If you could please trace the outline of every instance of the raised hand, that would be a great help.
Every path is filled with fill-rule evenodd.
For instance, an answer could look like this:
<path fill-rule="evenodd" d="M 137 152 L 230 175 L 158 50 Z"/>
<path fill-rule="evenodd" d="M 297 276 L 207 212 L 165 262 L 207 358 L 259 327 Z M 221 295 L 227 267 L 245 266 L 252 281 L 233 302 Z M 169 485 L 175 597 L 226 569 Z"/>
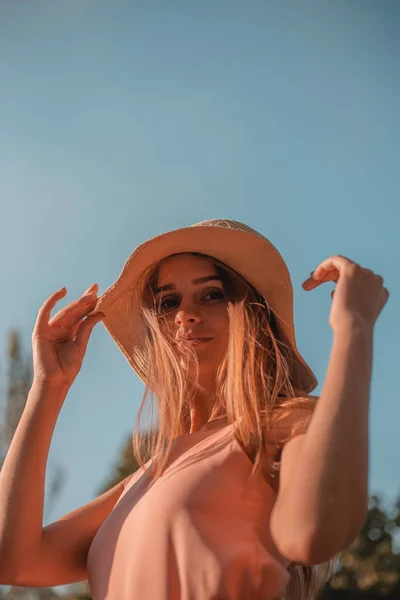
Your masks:
<path fill-rule="evenodd" d="M 333 298 L 329 321 L 330 325 L 334 329 L 348 323 L 357 323 L 373 328 L 377 319 L 388 299 L 390 293 L 383 285 L 383 277 L 369 269 L 363 267 L 347 258 L 340 255 L 334 255 L 320 263 L 308 279 L 303 282 L 302 286 L 305 290 L 309 291 L 326 282 L 333 281 L 337 283 L 336 288 L 331 294 Z"/>
<path fill-rule="evenodd" d="M 34 377 L 35 381 L 57 385 L 71 385 L 80 370 L 91 333 L 95 324 L 103 319 L 104 314 L 100 312 L 88 317 L 86 315 L 94 309 L 97 299 L 98 284 L 94 284 L 77 300 L 73 301 L 50 318 L 51 311 L 59 300 L 66 295 L 66 289 L 64 288 L 54 293 L 46 299 L 39 311 L 32 335 Z"/>

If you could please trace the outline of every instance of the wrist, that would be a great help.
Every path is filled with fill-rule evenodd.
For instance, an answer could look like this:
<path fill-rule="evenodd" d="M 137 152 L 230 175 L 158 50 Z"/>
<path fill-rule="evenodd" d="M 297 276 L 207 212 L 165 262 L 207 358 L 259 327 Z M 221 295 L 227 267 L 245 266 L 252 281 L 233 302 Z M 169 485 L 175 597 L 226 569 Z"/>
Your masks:
<path fill-rule="evenodd" d="M 47 390 L 56 392 L 57 391 L 62 392 L 66 392 L 71 388 L 72 383 L 70 383 L 59 381 L 50 380 L 42 379 L 38 377 L 34 376 L 31 387 L 40 390 Z"/>
<path fill-rule="evenodd" d="M 372 325 L 364 320 L 356 316 L 348 316 L 332 327 L 334 335 L 345 336 L 372 338 L 374 329 Z"/>

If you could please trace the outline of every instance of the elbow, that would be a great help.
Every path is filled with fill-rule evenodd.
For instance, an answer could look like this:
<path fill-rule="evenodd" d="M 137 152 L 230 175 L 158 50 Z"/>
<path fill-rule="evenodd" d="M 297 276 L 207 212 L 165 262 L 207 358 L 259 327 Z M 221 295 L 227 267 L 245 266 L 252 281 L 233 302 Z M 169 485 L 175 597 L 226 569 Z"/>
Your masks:
<path fill-rule="evenodd" d="M 17 585 L 16 581 L 16 577 L 14 572 L 5 562 L 0 560 L 0 585 L 4 585 L 8 586 Z"/>
<path fill-rule="evenodd" d="M 351 545 L 361 529 L 357 530 L 347 531 L 337 529 L 334 534 L 330 531 L 324 530 L 322 527 L 315 535 L 301 536 L 292 535 L 290 540 L 285 540 L 278 535 L 272 535 L 273 539 L 276 546 L 281 555 L 294 563 L 306 566 L 318 565 L 330 561 Z"/>
<path fill-rule="evenodd" d="M 296 562 L 306 566 L 313 566 L 325 563 L 331 560 L 347 547 L 333 543 L 327 539 L 322 543 L 311 543 L 303 547 L 300 553 L 298 553 Z"/>
<path fill-rule="evenodd" d="M 315 558 L 317 553 L 316 548 L 307 543 L 301 543 L 293 537 L 291 541 L 285 543 L 281 540 L 274 538 L 274 541 L 277 548 L 281 555 L 291 562 L 299 565 L 310 566 L 318 563 L 314 563 Z"/>
<path fill-rule="evenodd" d="M 293 519 L 285 518 L 273 511 L 270 524 L 270 533 L 279 552 L 292 562 L 308 566 L 321 564 L 331 560 L 351 545 L 359 534 L 365 522 L 368 512 L 368 499 L 364 499 L 363 506 L 358 505 L 358 509 L 351 511 L 348 506 L 347 513 L 337 510 L 321 523 L 314 523 L 313 528 L 305 531 L 304 526 L 300 532 L 298 516 L 293 524 Z M 347 521 L 343 516 L 347 515 Z"/>
<path fill-rule="evenodd" d="M 368 499 L 367 497 L 362 505 L 358 505 L 358 509 L 352 512 L 348 509 L 348 515 L 349 519 L 347 523 L 342 513 L 337 513 L 338 520 L 333 518 L 320 527 L 314 534 L 309 536 L 303 547 L 305 549 L 307 558 L 313 564 L 320 564 L 330 560 L 351 546 L 361 531 L 368 515 Z"/>
<path fill-rule="evenodd" d="M 310 566 L 322 564 L 332 560 L 336 557 L 348 547 L 350 546 L 354 539 L 354 538 L 347 543 L 340 544 L 330 540 L 320 540 L 313 544 L 311 543 L 303 548 L 301 553 L 298 554 L 297 562 L 304 565 Z"/>
<path fill-rule="evenodd" d="M 23 581 L 21 581 L 21 574 L 23 571 L 20 566 L 21 562 L 20 560 L 16 560 L 11 556 L 9 552 L 5 552 L 0 555 L 0 585 L 17 586 L 23 586 L 25 585 Z"/>
<path fill-rule="evenodd" d="M 321 564 L 330 561 L 348 546 L 344 546 L 338 545 L 329 540 L 325 540 L 321 544 L 321 540 L 308 541 L 297 545 L 285 545 L 278 547 L 278 551 L 287 559 L 296 564 L 306 566 L 312 566 Z"/>
<path fill-rule="evenodd" d="M 289 559 L 294 562 L 305 565 L 318 565 L 329 561 L 336 557 L 342 552 L 350 547 L 361 531 L 362 525 L 359 527 L 352 527 L 348 529 L 338 527 L 333 533 L 332 529 L 326 530 L 322 528 L 315 535 L 311 535 L 296 547 L 288 548 Z"/>
<path fill-rule="evenodd" d="M 273 541 L 279 553 L 289 561 L 297 564 L 308 565 L 312 564 L 313 557 L 316 552 L 316 546 L 311 543 L 311 538 L 299 534 L 297 527 L 291 527 L 287 520 L 285 528 L 282 525 L 283 521 L 280 519 L 271 519 L 270 526 L 270 533 Z"/>

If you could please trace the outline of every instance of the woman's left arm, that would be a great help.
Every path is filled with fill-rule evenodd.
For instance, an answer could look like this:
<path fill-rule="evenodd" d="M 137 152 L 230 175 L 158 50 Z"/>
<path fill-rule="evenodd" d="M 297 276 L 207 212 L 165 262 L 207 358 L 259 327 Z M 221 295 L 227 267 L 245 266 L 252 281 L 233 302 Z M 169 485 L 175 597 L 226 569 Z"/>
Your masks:
<path fill-rule="evenodd" d="M 271 532 L 291 560 L 308 564 L 318 564 L 327 561 L 351 544 L 363 525 L 368 509 L 369 432 L 370 389 L 372 368 L 374 325 L 389 296 L 389 292 L 383 285 L 383 277 L 337 254 L 321 263 L 310 278 L 303 283 L 304 290 L 310 290 L 328 281 L 337 281 L 330 316 L 330 324 L 334 332 L 332 349 L 324 384 L 306 433 L 287 442 L 282 451 L 281 468 L 284 478 L 271 517 Z"/>
<path fill-rule="evenodd" d="M 282 552 L 292 560 L 306 564 L 319 564 L 328 560 L 350 545 L 363 525 L 368 508 L 369 426 L 370 384 L 371 379 L 373 334 L 371 329 L 355 324 L 335 331 L 329 364 L 323 388 L 315 407 L 306 433 L 291 440 L 284 446 L 281 459 L 281 480 L 278 495 L 271 517 L 271 532 Z"/>

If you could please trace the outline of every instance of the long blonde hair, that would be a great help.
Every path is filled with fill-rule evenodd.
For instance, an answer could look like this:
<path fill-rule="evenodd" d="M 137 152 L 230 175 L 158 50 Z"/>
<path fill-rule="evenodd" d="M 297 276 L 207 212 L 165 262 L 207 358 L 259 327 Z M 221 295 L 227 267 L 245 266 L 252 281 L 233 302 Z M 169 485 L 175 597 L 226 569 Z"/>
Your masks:
<path fill-rule="evenodd" d="M 223 263 L 208 255 L 192 252 L 190 254 L 211 260 L 222 282 L 224 290 L 228 297 L 229 338 L 226 350 L 218 366 L 214 387 L 215 408 L 211 417 L 227 416 L 228 422 L 234 424 L 235 438 L 251 457 L 253 464 L 251 475 L 255 476 L 264 470 L 267 453 L 268 432 L 272 430 L 277 417 L 286 417 L 295 407 L 309 408 L 313 405 L 292 378 L 292 358 L 291 349 L 280 328 L 272 310 L 264 299 L 246 279 Z M 154 294 L 160 262 L 143 274 L 137 283 L 143 290 L 141 312 L 142 324 L 146 332 L 145 341 L 145 356 L 148 367 L 146 387 L 138 413 L 133 436 L 133 445 L 135 456 L 140 467 L 145 465 L 150 456 L 152 460 L 152 475 L 156 480 L 164 472 L 170 453 L 173 440 L 180 435 L 190 432 L 190 399 L 194 393 L 198 369 L 197 356 L 192 348 L 188 348 L 186 357 L 194 368 L 195 375 L 189 382 L 171 341 L 173 337 L 172 325 L 157 305 Z M 314 566 L 306 566 L 292 563 L 287 567 L 290 577 L 284 600 L 313 600 L 335 573 L 338 557 L 328 562 Z M 151 397 L 151 415 L 155 397 L 157 404 L 158 427 L 148 429 L 145 436 L 138 430 L 147 397 Z M 279 467 L 279 461 L 267 466 L 271 477 L 275 477 Z"/>

